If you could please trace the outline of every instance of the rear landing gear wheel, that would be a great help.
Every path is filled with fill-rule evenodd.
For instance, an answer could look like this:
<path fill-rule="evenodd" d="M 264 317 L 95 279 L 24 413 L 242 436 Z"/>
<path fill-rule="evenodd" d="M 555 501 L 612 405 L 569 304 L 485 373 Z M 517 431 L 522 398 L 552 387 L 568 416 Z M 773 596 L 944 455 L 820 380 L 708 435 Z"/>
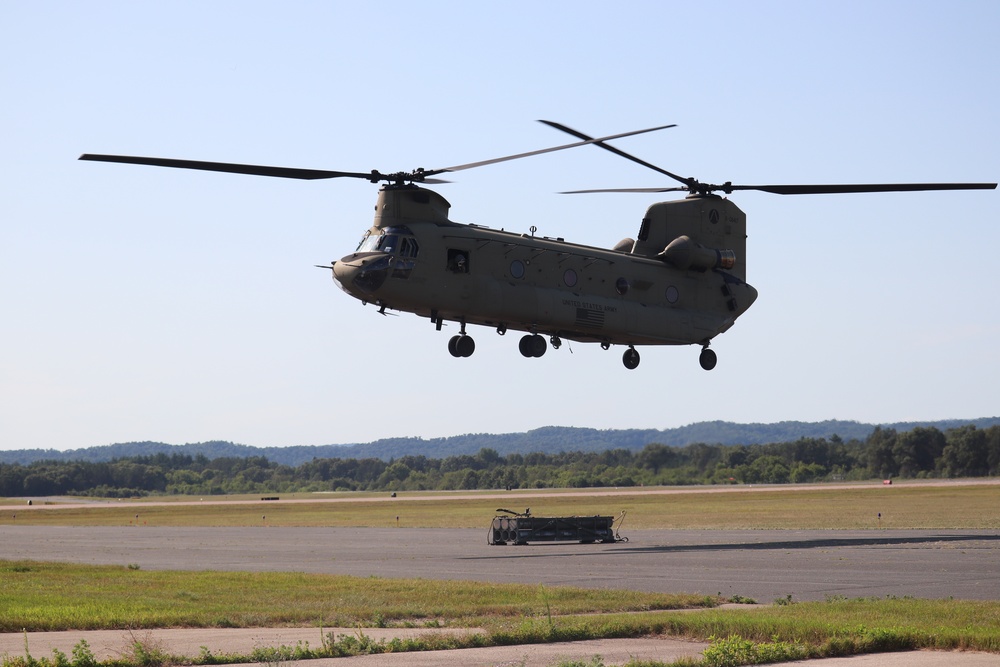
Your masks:
<path fill-rule="evenodd" d="M 699 358 L 699 362 L 702 368 L 707 371 L 714 369 L 717 363 L 717 356 L 715 352 L 708 347 L 703 348 Z"/>
<path fill-rule="evenodd" d="M 455 357 L 469 357 L 475 352 L 475 343 L 472 337 L 467 335 L 456 335 L 449 340 L 448 349 L 451 355 Z"/>
<path fill-rule="evenodd" d="M 623 364 L 627 369 L 632 370 L 638 366 L 640 362 L 640 354 L 631 346 L 623 353 Z"/>
<path fill-rule="evenodd" d="M 535 334 L 533 335 L 526 335 L 521 338 L 519 342 L 519 350 L 524 357 L 528 358 L 544 356 L 547 346 L 545 339 L 539 335 Z"/>

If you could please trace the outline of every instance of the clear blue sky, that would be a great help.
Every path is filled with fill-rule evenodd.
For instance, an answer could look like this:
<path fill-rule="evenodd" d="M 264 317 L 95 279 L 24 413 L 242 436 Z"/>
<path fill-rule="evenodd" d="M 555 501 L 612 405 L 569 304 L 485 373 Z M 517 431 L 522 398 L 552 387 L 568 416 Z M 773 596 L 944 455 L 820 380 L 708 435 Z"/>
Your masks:
<path fill-rule="evenodd" d="M 667 428 L 705 420 L 760 421 L 844 419 L 879 422 L 1000 415 L 1000 296 L 996 273 L 1000 248 L 1000 195 L 997 191 L 791 197 L 749 192 L 733 197 L 749 216 L 748 279 L 761 293 L 755 306 L 713 344 L 720 363 L 710 374 L 699 369 L 696 347 L 643 348 L 640 368 L 624 370 L 620 349 L 574 344 L 532 360 L 519 356 L 516 337 L 477 328 L 475 356 L 454 360 L 445 349 L 450 334 L 411 314 L 385 318 L 339 291 L 318 265 L 350 253 L 371 221 L 377 186 L 354 180 L 309 182 L 76 161 L 82 152 L 118 153 L 358 171 L 443 167 L 565 143 L 567 137 L 534 121 L 547 117 L 596 136 L 672 122 L 678 128 L 622 140 L 616 145 L 673 172 L 715 182 L 756 183 L 995 181 L 1000 177 L 1000 2 L 624 2 L 7 2 L 0 4 L 0 118 L 3 173 L 0 220 L 0 448 L 77 448 L 140 439 L 182 444 L 219 438 L 262 447 L 364 442 L 384 437 L 520 431 L 546 425 L 610 428 Z M 657 174 L 605 152 L 587 147 L 454 174 L 453 183 L 436 188 L 452 202 L 452 219 L 608 246 L 634 233 L 654 195 L 556 195 L 563 189 L 668 185 Z"/>

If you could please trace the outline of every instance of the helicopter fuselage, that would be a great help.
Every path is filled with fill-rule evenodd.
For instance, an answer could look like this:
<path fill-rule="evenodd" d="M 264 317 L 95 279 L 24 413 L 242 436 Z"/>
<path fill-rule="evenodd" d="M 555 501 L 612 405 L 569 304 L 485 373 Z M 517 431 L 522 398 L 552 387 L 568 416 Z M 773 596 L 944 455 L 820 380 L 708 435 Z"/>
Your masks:
<path fill-rule="evenodd" d="M 728 236 L 741 248 L 745 247 L 745 217 L 729 201 L 716 197 L 653 205 L 643 222 L 639 241 L 627 239 L 611 250 L 572 243 L 563 240 L 457 223 L 448 219 L 449 202 L 435 192 L 413 185 L 388 185 L 380 191 L 374 222 L 355 252 L 332 264 L 335 281 L 349 294 L 366 303 L 430 318 L 439 328 L 444 321 L 460 322 L 463 337 L 466 325 L 490 326 L 503 333 L 510 328 L 534 336 L 547 335 L 555 347 L 563 339 L 612 345 L 707 345 L 712 338 L 728 329 L 756 298 L 756 290 L 744 281 L 745 266 L 732 250 L 707 247 L 696 238 L 708 235 L 691 222 L 690 211 L 705 209 L 719 235 Z M 659 208 L 671 204 L 681 204 L 689 215 L 677 218 L 674 230 Z"/>

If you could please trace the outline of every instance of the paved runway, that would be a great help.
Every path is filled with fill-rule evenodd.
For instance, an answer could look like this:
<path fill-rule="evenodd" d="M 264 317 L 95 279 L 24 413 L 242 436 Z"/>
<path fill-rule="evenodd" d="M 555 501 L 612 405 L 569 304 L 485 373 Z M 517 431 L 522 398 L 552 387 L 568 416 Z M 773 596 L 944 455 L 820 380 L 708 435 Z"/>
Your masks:
<path fill-rule="evenodd" d="M 221 528 L 4 526 L 0 526 L 0 559 L 25 559 L 123 565 L 136 564 L 145 569 L 293 571 L 369 576 L 456 579 L 704 594 L 741 595 L 766 603 L 791 595 L 796 600 L 822 600 L 829 596 L 860 597 L 909 596 L 925 598 L 1000 599 L 1000 532 L 993 530 L 745 531 L 624 531 L 630 542 L 614 544 L 536 544 L 525 546 L 488 546 L 486 530 L 454 529 L 298 528 L 259 527 Z"/>

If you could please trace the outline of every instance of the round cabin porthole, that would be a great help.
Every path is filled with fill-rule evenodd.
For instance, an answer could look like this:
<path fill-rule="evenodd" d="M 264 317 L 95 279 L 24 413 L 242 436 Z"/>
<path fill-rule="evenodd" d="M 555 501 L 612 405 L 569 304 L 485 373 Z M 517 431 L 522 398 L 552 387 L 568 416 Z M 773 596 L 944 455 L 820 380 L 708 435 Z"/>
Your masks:
<path fill-rule="evenodd" d="M 517 279 L 523 278 L 525 271 L 525 266 L 523 262 L 519 260 L 513 260 L 510 265 L 510 272 L 511 276 Z"/>
<path fill-rule="evenodd" d="M 564 283 L 567 287 L 573 287 L 577 284 L 578 278 L 577 273 L 572 269 L 567 269 L 564 273 L 563 279 Z"/>
<path fill-rule="evenodd" d="M 619 295 L 625 295 L 628 291 L 630 286 L 629 282 L 626 278 L 622 277 L 617 279 L 616 284 L 616 290 Z"/>
<path fill-rule="evenodd" d="M 668 303 L 674 304 L 678 301 L 679 297 L 679 290 L 674 286 L 672 285 L 667 287 L 665 295 Z"/>

